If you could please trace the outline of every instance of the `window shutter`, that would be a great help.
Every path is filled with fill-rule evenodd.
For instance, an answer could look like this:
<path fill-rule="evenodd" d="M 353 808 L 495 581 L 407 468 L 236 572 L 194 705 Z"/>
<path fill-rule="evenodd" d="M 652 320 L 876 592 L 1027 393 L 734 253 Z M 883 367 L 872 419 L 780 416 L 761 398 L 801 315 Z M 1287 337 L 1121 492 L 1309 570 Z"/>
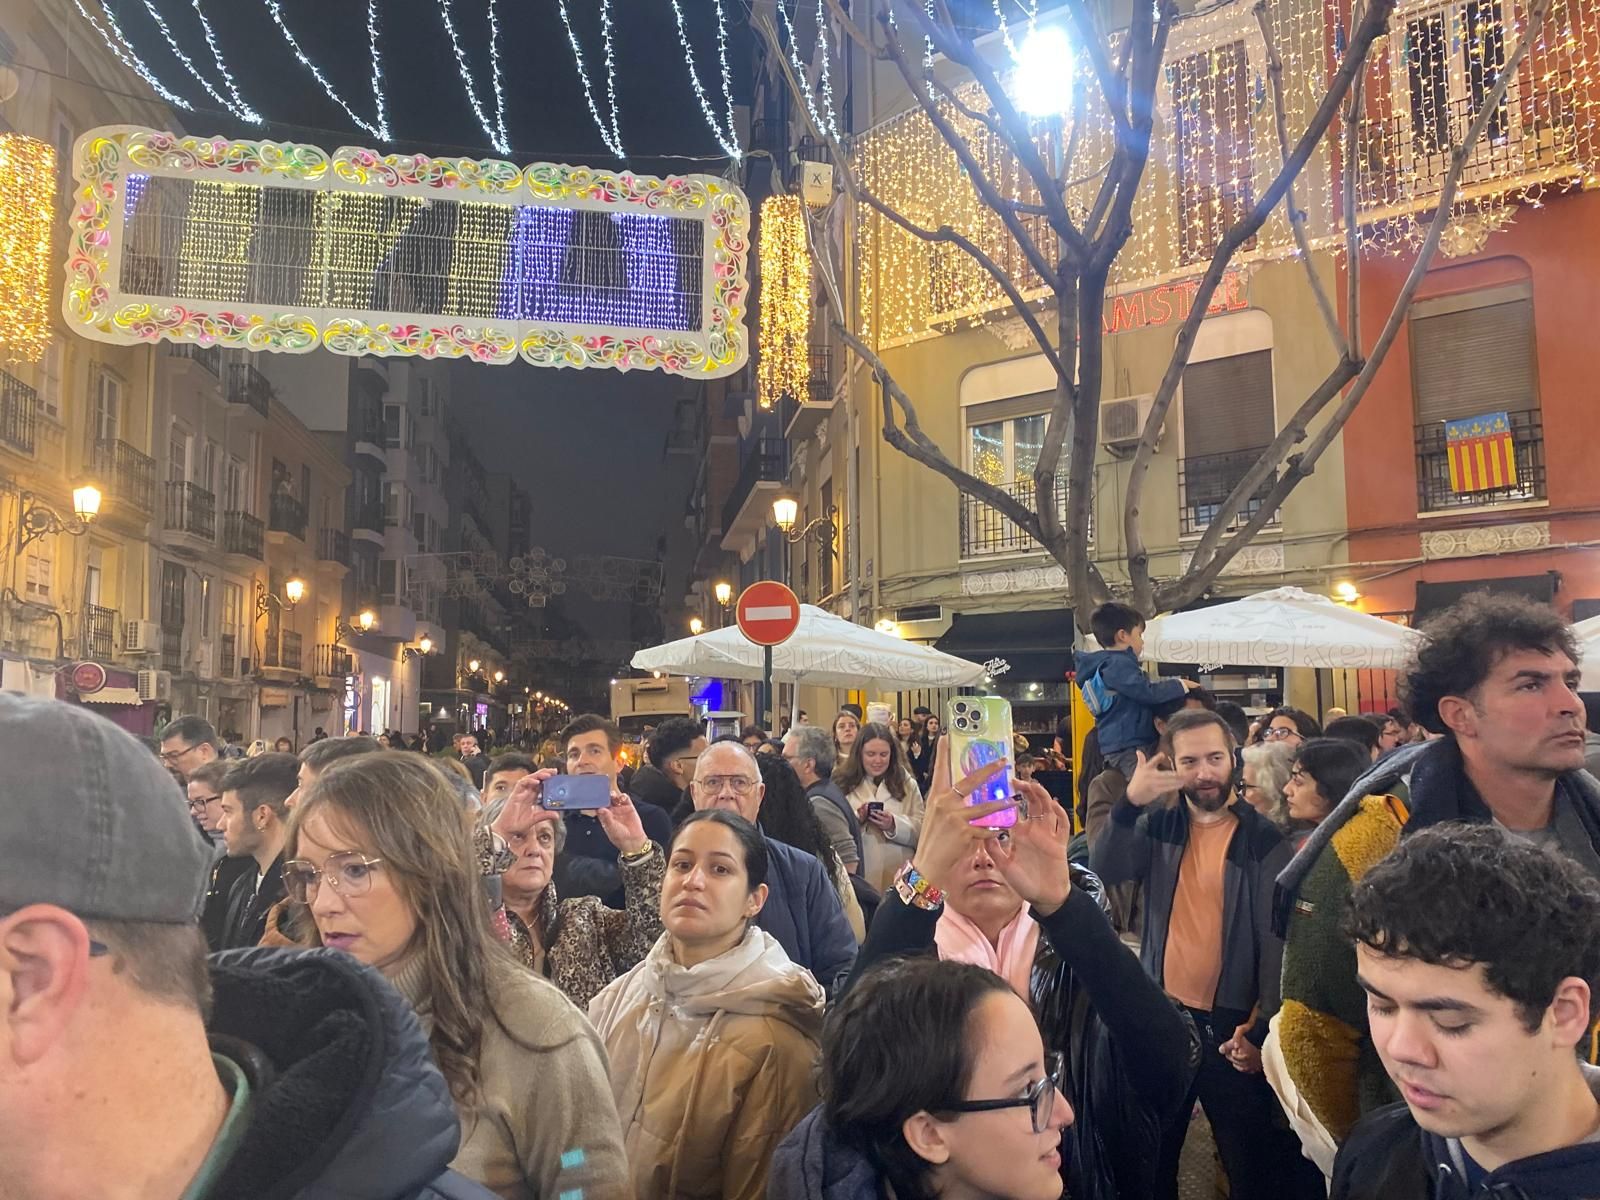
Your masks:
<path fill-rule="evenodd" d="M 1048 391 L 967 405 L 964 410 L 966 426 L 970 427 L 1021 417 L 1031 416 L 1049 412 L 1055 400 L 1055 392 Z"/>
<path fill-rule="evenodd" d="M 1247 451 L 1267 446 L 1276 434 L 1271 350 L 1263 350 L 1192 364 L 1183 372 L 1183 455 L 1190 458 Z"/>
<path fill-rule="evenodd" d="M 1534 354 L 1532 303 L 1527 297 L 1502 302 L 1412 316 L 1409 321 L 1417 424 L 1426 425 L 1501 411 L 1526 411 L 1538 408 Z"/>

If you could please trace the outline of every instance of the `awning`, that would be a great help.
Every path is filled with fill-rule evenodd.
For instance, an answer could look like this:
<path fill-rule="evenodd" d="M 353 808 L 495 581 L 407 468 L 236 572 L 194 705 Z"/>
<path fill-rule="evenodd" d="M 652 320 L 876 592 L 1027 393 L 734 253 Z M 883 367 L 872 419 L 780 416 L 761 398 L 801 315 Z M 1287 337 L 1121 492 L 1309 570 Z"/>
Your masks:
<path fill-rule="evenodd" d="M 84 704 L 105 705 L 139 705 L 143 702 L 136 688 L 108 686 L 89 694 L 80 694 L 79 698 Z"/>
<path fill-rule="evenodd" d="M 1063 608 L 1001 613 L 954 614 L 950 629 L 935 642 L 933 648 L 981 664 L 997 658 L 1009 664 L 1009 670 L 996 677 L 1009 681 L 1062 681 L 1071 669 L 1075 626 L 1072 610 Z"/>
<path fill-rule="evenodd" d="M 1471 593 L 1479 591 L 1522 596 L 1546 604 L 1553 603 L 1558 577 L 1554 571 L 1534 576 L 1496 578 L 1434 583 L 1419 581 L 1416 586 L 1416 601 L 1411 623 L 1415 628 L 1430 616 L 1453 605 Z"/>

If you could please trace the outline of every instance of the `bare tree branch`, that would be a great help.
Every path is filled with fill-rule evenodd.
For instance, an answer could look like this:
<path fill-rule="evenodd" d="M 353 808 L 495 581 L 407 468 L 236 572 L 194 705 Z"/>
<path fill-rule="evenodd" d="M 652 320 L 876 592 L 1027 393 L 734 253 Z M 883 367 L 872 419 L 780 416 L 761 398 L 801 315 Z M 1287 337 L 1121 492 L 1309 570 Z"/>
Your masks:
<path fill-rule="evenodd" d="M 1125 70 L 1113 69 L 1106 52 L 1104 42 L 1085 0 L 1070 0 L 1068 7 L 1071 19 L 1078 32 L 1078 39 L 1089 58 L 1114 124 L 1118 140 L 1125 136 L 1131 123 L 1127 95 L 1128 85 Z M 1130 36 L 1123 49 L 1125 57 L 1133 44 Z"/>
<path fill-rule="evenodd" d="M 1235 253 L 1256 233 L 1285 194 L 1291 181 L 1304 167 L 1364 64 L 1372 42 L 1385 31 L 1395 0 L 1374 0 L 1353 34 L 1346 53 L 1322 101 L 1295 148 L 1252 212 L 1225 232 L 1200 283 L 1190 311 L 1176 337 L 1174 351 L 1155 397 L 1129 472 L 1124 515 L 1124 531 L 1128 568 L 1135 595 L 1150 592 L 1149 555 L 1137 515 L 1157 436 L 1164 423 L 1183 372 L 1188 363 L 1196 333 Z"/>
<path fill-rule="evenodd" d="M 888 57 L 882 47 L 873 43 L 867 33 L 853 21 L 839 0 L 827 0 L 828 9 L 850 38 L 854 41 L 872 58 L 882 60 Z"/>
<path fill-rule="evenodd" d="M 1301 259 L 1305 267 L 1312 292 L 1336 352 L 1346 349 L 1346 337 L 1328 293 L 1317 271 L 1306 229 L 1306 213 L 1299 207 L 1294 184 L 1291 179 L 1286 190 L 1286 205 L 1290 227 Z M 1273 102 L 1274 120 L 1281 159 L 1286 161 L 1290 154 L 1283 84 L 1283 64 L 1270 30 L 1266 0 L 1257 0 L 1253 11 L 1265 45 L 1267 61 L 1267 74 Z"/>
<path fill-rule="evenodd" d="M 1501 69 L 1460 145 L 1453 150 L 1436 208 L 1422 246 L 1372 350 L 1338 408 L 1300 454 L 1293 457 L 1254 517 L 1236 532 L 1202 569 L 1182 582 L 1184 589 L 1196 595 L 1205 588 L 1254 537 L 1300 481 L 1311 475 L 1318 460 L 1338 436 L 1365 395 L 1407 317 L 1415 295 L 1433 261 L 1449 220 L 1462 175 L 1474 146 L 1481 139 L 1549 12 L 1551 0 L 1535 0 L 1521 39 Z"/>
<path fill-rule="evenodd" d="M 991 114 L 980 112 L 963 102 L 952 87 L 936 77 L 931 77 L 930 82 L 935 90 L 962 115 L 986 128 L 996 137 L 1004 141 L 1009 141 L 1007 134 L 996 117 Z M 1041 213 L 1045 211 L 1039 206 Z"/>
<path fill-rule="evenodd" d="M 952 481 L 960 492 L 974 497 L 1004 515 L 1030 536 L 1042 541 L 1038 518 L 1014 497 L 957 466 L 944 453 L 921 429 L 914 405 L 876 353 L 841 324 L 835 324 L 835 331 L 854 353 L 866 363 L 884 390 L 884 437 L 892 446 Z M 897 406 L 906 429 L 901 430 L 893 417 Z"/>
<path fill-rule="evenodd" d="M 1356 204 L 1357 156 L 1359 152 L 1359 134 L 1364 105 L 1365 72 L 1354 80 L 1347 106 L 1342 179 L 1342 209 L 1344 225 L 1347 280 L 1347 312 L 1348 332 L 1345 355 L 1358 362 L 1361 358 L 1360 306 L 1361 263 L 1359 249 L 1359 229 Z M 1356 0 L 1355 12 L 1359 12 L 1361 0 Z"/>

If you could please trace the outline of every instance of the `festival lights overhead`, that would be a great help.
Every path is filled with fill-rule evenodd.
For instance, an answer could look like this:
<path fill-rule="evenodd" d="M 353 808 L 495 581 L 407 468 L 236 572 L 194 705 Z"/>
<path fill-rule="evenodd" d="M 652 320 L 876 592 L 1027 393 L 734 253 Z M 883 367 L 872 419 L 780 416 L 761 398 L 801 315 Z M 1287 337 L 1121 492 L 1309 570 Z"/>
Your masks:
<path fill-rule="evenodd" d="M 18 133 L 0 134 L 0 354 L 6 361 L 38 362 L 51 336 L 48 308 L 57 171 L 55 149 L 47 143 Z"/>
<path fill-rule="evenodd" d="M 619 159 L 625 159 L 620 133 L 619 118 L 615 100 L 615 63 L 611 35 L 610 0 L 600 0 L 600 12 L 605 48 L 605 57 L 609 103 L 609 121 L 602 118 L 584 59 L 581 45 L 569 15 L 567 0 L 558 0 L 558 9 L 574 54 L 581 83 L 589 110 L 608 149 Z"/>
<path fill-rule="evenodd" d="M 809 380 L 809 326 L 811 302 L 810 264 L 804 216 L 798 196 L 777 194 L 764 201 L 761 208 L 759 257 L 761 288 L 758 376 L 758 401 L 761 408 L 772 409 L 785 396 L 798 400 L 805 396 Z"/>
<path fill-rule="evenodd" d="M 737 163 L 742 157 L 735 121 L 726 55 L 727 33 L 723 0 L 714 0 L 717 20 L 719 57 L 722 68 L 723 93 L 726 104 L 726 125 L 720 124 L 703 88 L 695 62 L 681 0 L 672 0 L 681 46 L 684 52 L 689 74 L 697 100 L 708 124 L 722 149 Z"/>
<path fill-rule="evenodd" d="M 231 76 L 220 59 L 210 24 L 205 16 L 198 0 L 191 1 L 205 32 L 207 41 L 216 59 L 216 65 L 230 92 L 230 97 L 224 97 L 205 75 L 201 73 L 175 39 L 167 22 L 152 0 L 144 0 L 144 6 L 161 33 L 169 49 L 210 96 L 236 118 L 254 124 L 262 124 L 261 116 L 240 98 Z"/>
<path fill-rule="evenodd" d="M 466 55 L 464 47 L 453 19 L 453 0 L 440 0 L 442 18 L 465 86 L 467 97 L 475 115 L 494 149 L 501 154 L 511 154 L 511 146 L 507 136 L 504 109 L 504 95 L 499 50 L 499 29 L 496 0 L 487 0 L 492 83 L 495 100 L 495 119 L 491 123 L 480 100 L 480 92 Z"/>
<path fill-rule="evenodd" d="M 185 111 L 193 109 L 191 104 L 171 91 L 151 71 L 127 40 L 106 0 L 97 0 L 101 19 L 97 19 L 85 6 L 84 0 L 73 0 L 74 5 L 82 17 L 99 35 L 118 60 L 145 80 L 162 99 Z"/>
<path fill-rule="evenodd" d="M 372 60 L 372 88 L 376 117 L 375 122 L 369 122 L 357 114 L 334 88 L 321 71 L 303 51 L 282 15 L 280 0 L 265 0 L 268 9 L 296 58 L 301 62 L 329 95 L 360 128 L 383 141 L 391 140 L 383 91 L 382 65 L 379 44 L 378 0 L 367 0 L 367 25 L 369 48 Z"/>
<path fill-rule="evenodd" d="M 1246 213 L 1282 165 L 1266 71 L 1266 45 L 1249 5 L 1216 5 L 1174 24 L 1156 94 L 1157 117 L 1150 159 L 1130 218 L 1134 232 L 1114 264 L 1109 285 L 1124 289 L 1201 274 L 1224 230 Z M 1526 10 L 1470 0 L 1397 15 L 1368 58 L 1355 168 L 1361 245 L 1389 253 L 1411 253 L 1421 241 L 1455 145 L 1524 30 Z M 1445 243 L 1446 253 L 1479 250 L 1488 231 L 1509 222 L 1518 203 L 1538 206 L 1547 195 L 1599 182 L 1600 167 L 1600 1 L 1563 0 L 1553 8 L 1467 168 Z M 863 205 L 857 270 L 864 332 L 878 346 L 905 344 L 971 321 L 1009 313 L 1011 304 L 991 276 L 957 248 L 918 239 Z M 918 107 L 859 136 L 852 165 L 862 183 L 885 203 L 924 229 L 950 224 L 1007 269 L 1029 300 L 1049 297 L 996 214 L 983 205 L 955 155 Z M 1329 7 L 1269 0 L 1266 25 L 1283 66 L 1286 121 L 1291 141 L 1305 128 L 1327 89 L 1327 43 L 1343 48 L 1343 28 Z M 1081 128 L 1074 129 L 1074 111 L 1035 127 L 1033 137 L 1047 163 L 1077 143 L 1065 196 L 1069 210 L 1081 224 L 1093 203 L 1114 148 L 1115 129 L 1084 55 L 1074 55 L 1060 68 L 1083 97 Z M 1341 254 L 1344 240 L 1332 143 L 1344 140 L 1337 120 L 1297 182 L 1296 195 L 1314 248 Z M 1032 180 L 990 130 L 941 100 L 941 113 L 966 137 L 987 176 L 1013 202 L 1038 204 Z M 1298 254 L 1282 203 L 1234 261 L 1241 266 Z M 1029 219 L 1046 259 L 1059 251 L 1043 220 Z M 980 87 L 967 83 L 956 95 L 980 113 L 989 107 Z"/>

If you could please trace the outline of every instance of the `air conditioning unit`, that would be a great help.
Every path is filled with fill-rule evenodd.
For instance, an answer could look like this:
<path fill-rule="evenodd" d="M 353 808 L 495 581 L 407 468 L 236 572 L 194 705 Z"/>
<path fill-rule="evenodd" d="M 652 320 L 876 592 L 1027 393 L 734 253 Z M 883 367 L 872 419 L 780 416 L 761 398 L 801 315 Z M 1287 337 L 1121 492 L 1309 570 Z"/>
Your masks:
<path fill-rule="evenodd" d="M 216 647 L 214 641 L 207 639 L 203 639 L 198 642 L 194 656 L 195 670 L 197 675 L 204 678 L 213 678 L 216 673 Z"/>
<path fill-rule="evenodd" d="M 799 164 L 801 198 L 808 207 L 823 207 L 831 203 L 834 197 L 834 166 L 828 162 L 804 161 Z"/>
<path fill-rule="evenodd" d="M 1153 405 L 1154 395 L 1146 394 L 1132 397 L 1118 398 L 1102 403 L 1099 410 L 1099 438 L 1101 445 L 1118 457 L 1130 457 L 1136 448 Z"/>
<path fill-rule="evenodd" d="M 950 615 L 941 604 L 925 604 L 899 608 L 895 612 L 895 619 L 901 637 L 907 640 L 930 640 L 938 638 L 948 630 L 950 623 Z"/>
<path fill-rule="evenodd" d="M 125 622 L 124 639 L 124 652 L 130 655 L 145 655 L 159 652 L 161 648 L 161 628 L 156 622 L 139 620 Z"/>
<path fill-rule="evenodd" d="M 172 692 L 172 677 L 170 672 L 157 670 L 140 670 L 137 674 L 137 690 L 141 701 L 167 702 L 171 700 Z"/>

